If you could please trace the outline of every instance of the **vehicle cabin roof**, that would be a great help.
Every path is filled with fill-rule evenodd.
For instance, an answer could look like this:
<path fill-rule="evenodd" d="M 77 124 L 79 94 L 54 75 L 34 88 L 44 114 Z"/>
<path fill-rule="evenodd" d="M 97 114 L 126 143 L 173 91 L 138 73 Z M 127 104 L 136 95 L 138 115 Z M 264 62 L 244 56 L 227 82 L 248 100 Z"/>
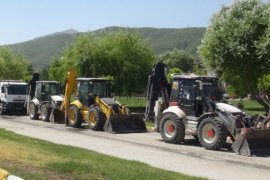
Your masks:
<path fill-rule="evenodd" d="M 76 79 L 78 80 L 76 81 L 110 81 L 104 78 L 89 78 L 81 77 Z"/>
<path fill-rule="evenodd" d="M 184 75 L 182 74 L 175 74 L 174 76 L 173 74 L 173 79 L 189 79 L 204 80 L 211 80 L 209 79 L 214 80 L 212 79 L 217 80 L 219 79 L 217 77 L 209 76 L 200 76 L 193 74 Z"/>
<path fill-rule="evenodd" d="M 58 81 L 36 81 L 36 83 L 55 83 L 60 84 L 60 82 Z"/>
<path fill-rule="evenodd" d="M 27 83 L 21 80 L 0 80 L 0 84 L 8 84 L 21 85 L 27 85 Z"/>

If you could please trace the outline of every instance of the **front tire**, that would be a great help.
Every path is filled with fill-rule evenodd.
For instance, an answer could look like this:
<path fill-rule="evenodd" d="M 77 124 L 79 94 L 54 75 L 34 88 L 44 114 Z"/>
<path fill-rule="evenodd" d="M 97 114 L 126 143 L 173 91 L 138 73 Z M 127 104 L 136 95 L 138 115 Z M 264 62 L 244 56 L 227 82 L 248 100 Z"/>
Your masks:
<path fill-rule="evenodd" d="M 75 105 L 71 105 L 68 110 L 68 117 L 67 121 L 68 120 L 67 124 L 70 126 L 77 128 L 80 128 L 82 124 L 83 120 L 83 119 L 82 115 L 80 111 Z"/>
<path fill-rule="evenodd" d="M 178 144 L 184 140 L 185 134 L 185 127 L 181 119 L 176 115 L 172 113 L 166 113 L 162 118 L 160 123 L 160 127 L 161 135 L 163 139 L 166 143 Z"/>
<path fill-rule="evenodd" d="M 227 136 L 227 131 L 225 126 L 223 125 L 222 120 L 217 117 L 209 117 L 201 121 L 198 130 L 198 137 L 201 145 L 205 148 L 211 150 L 218 150 L 223 147 L 224 147 L 226 142 Z"/>
<path fill-rule="evenodd" d="M 33 103 L 30 103 L 29 108 L 29 113 L 30 119 L 34 120 L 38 120 L 39 114 L 38 115 L 38 110 L 37 106 Z"/>
<path fill-rule="evenodd" d="M 40 114 L 41 118 L 41 120 L 45 122 L 49 122 L 49 120 L 52 108 L 51 109 L 50 104 L 46 103 L 44 104 L 42 104 L 40 108 L 41 112 Z"/>
<path fill-rule="evenodd" d="M 90 108 L 88 112 L 88 120 L 90 129 L 97 131 L 98 131 L 102 130 L 105 122 L 104 114 L 100 108 L 101 107 L 95 106 L 94 106 Z"/>
<path fill-rule="evenodd" d="M 5 110 L 4 109 L 4 103 L 0 103 L 0 115 L 2 115 L 6 114 Z"/>

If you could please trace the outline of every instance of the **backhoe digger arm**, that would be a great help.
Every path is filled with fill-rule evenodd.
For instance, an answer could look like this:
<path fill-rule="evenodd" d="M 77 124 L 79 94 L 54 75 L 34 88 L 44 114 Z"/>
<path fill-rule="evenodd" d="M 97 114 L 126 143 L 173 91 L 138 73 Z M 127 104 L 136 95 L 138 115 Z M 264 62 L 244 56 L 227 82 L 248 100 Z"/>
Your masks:
<path fill-rule="evenodd" d="M 65 87 L 65 93 L 63 102 L 60 108 L 60 110 L 62 110 L 63 111 L 68 109 L 70 104 L 70 99 L 73 92 L 76 87 L 77 83 L 76 82 L 76 71 L 73 69 L 69 71 L 67 75 Z"/>
<path fill-rule="evenodd" d="M 165 64 L 161 62 L 160 62 L 156 64 L 153 69 L 153 73 L 148 77 L 147 94 L 146 93 L 147 99 L 147 101 L 145 115 L 145 119 L 153 119 L 153 114 L 155 103 L 158 99 L 159 94 L 161 94 L 162 100 L 165 105 L 165 109 L 166 108 L 168 107 L 169 99 L 169 85 L 166 78 L 165 73 Z"/>

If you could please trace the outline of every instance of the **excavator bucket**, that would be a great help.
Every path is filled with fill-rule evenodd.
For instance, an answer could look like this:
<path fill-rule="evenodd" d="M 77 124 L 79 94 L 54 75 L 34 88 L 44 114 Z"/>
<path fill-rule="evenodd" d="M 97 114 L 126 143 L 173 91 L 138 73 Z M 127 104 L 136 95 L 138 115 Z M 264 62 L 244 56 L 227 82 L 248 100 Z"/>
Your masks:
<path fill-rule="evenodd" d="M 64 112 L 58 109 L 52 109 L 52 111 L 50 117 L 50 122 L 53 123 L 65 123 L 65 116 Z"/>
<path fill-rule="evenodd" d="M 232 146 L 233 151 L 237 153 L 242 155 L 251 156 L 251 155 L 263 152 L 270 152 L 270 128 L 266 129 L 255 129 L 254 127 L 252 128 L 241 128 L 241 132 L 240 133 L 236 138 Z"/>
<path fill-rule="evenodd" d="M 112 133 L 136 133 L 145 132 L 147 131 L 145 123 L 143 119 L 143 118 L 138 115 L 132 115 L 134 114 L 128 115 L 120 114 L 118 115 L 114 115 L 110 116 L 110 118 L 106 120 L 105 124 L 103 128 L 105 132 Z"/>

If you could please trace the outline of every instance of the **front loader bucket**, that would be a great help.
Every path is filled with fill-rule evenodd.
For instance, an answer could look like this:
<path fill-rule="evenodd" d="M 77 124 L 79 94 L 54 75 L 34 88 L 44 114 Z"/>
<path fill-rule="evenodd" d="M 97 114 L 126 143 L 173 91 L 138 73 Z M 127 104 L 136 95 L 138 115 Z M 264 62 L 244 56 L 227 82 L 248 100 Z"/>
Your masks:
<path fill-rule="evenodd" d="M 50 122 L 55 123 L 65 123 L 65 116 L 64 112 L 57 109 L 52 109 L 52 111 L 50 117 Z"/>
<path fill-rule="evenodd" d="M 106 120 L 104 127 L 103 127 L 105 132 L 112 133 L 135 133 L 146 132 L 147 130 L 145 124 L 145 123 L 142 118 L 138 115 L 112 115 L 111 117 Z"/>
<path fill-rule="evenodd" d="M 239 154 L 243 155 L 250 156 L 257 153 L 262 152 L 270 152 L 270 129 L 263 129 L 245 128 L 241 128 L 241 132 L 238 137 L 237 136 L 232 146 L 233 151 Z"/>

